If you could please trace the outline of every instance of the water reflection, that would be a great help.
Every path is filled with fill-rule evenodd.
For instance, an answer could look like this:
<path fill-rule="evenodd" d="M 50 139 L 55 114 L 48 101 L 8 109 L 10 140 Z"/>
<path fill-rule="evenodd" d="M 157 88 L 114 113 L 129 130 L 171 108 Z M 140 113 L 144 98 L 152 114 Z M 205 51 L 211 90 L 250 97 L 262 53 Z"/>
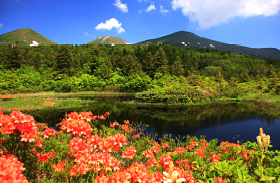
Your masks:
<path fill-rule="evenodd" d="M 274 118 L 262 115 L 256 107 L 256 104 L 252 103 L 241 103 L 219 104 L 200 106 L 176 107 L 155 107 L 151 106 L 141 107 L 134 105 L 125 105 L 120 102 L 131 100 L 132 96 L 127 96 L 123 97 L 81 97 L 82 100 L 98 100 L 98 102 L 91 105 L 92 106 L 65 110 L 50 110 L 28 111 L 23 112 L 34 116 L 36 121 L 46 123 L 50 126 L 54 127 L 58 123 L 65 117 L 65 113 L 69 113 L 75 111 L 79 112 L 84 111 L 92 111 L 93 114 L 100 115 L 108 111 L 110 112 L 109 118 L 101 122 L 108 126 L 112 122 L 116 121 L 122 124 L 124 120 L 129 120 L 132 122 L 137 123 L 141 122 L 150 126 L 146 131 L 156 133 L 161 137 L 165 134 L 172 134 L 172 137 L 184 136 L 187 135 L 200 137 L 201 136 L 205 136 L 208 141 L 216 138 L 220 141 L 227 141 L 237 143 L 237 141 L 244 142 L 248 141 L 255 142 L 259 132 L 259 128 L 262 127 L 265 133 L 271 136 L 271 143 L 274 147 L 268 150 L 280 150 L 280 143 L 277 142 L 280 137 L 279 128 L 280 130 L 280 122 L 279 118 Z"/>

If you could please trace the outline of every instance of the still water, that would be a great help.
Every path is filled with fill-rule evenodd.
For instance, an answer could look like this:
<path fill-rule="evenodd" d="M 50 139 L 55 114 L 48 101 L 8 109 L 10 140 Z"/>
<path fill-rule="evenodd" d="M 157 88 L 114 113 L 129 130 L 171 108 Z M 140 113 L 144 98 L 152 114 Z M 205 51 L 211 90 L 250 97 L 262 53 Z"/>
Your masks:
<path fill-rule="evenodd" d="M 274 119 L 260 114 L 257 109 L 255 103 L 239 103 L 217 104 L 201 106 L 177 107 L 166 106 L 158 107 L 150 106 L 140 107 L 136 105 L 126 105 L 121 102 L 132 100 L 132 97 L 91 97 L 89 98 L 81 98 L 84 100 L 95 100 L 99 101 L 87 107 L 67 110 L 59 110 L 29 111 L 23 112 L 34 116 L 36 121 L 46 123 L 51 127 L 56 128 L 55 124 L 59 123 L 65 117 L 65 113 L 86 111 L 90 111 L 95 115 L 101 115 L 108 111 L 110 115 L 103 123 L 109 126 L 110 123 L 116 121 L 123 124 L 124 119 L 134 123 L 149 124 L 149 128 L 144 132 L 157 133 L 160 138 L 165 134 L 172 134 L 172 137 L 176 137 L 189 135 L 199 137 L 204 136 L 207 141 L 217 138 L 219 141 L 217 145 L 220 145 L 220 141 L 228 141 L 232 143 L 251 141 L 249 142 L 256 142 L 256 138 L 259 134 L 259 128 L 263 128 L 265 134 L 270 135 L 273 147 L 268 150 L 280 150 L 280 118 Z"/>

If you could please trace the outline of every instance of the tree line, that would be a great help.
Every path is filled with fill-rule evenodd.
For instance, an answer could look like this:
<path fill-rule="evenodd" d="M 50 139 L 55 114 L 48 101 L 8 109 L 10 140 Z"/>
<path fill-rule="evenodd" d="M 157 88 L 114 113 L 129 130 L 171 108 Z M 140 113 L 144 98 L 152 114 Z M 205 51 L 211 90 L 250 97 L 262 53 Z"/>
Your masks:
<path fill-rule="evenodd" d="M 85 74 L 98 79 L 105 81 L 111 80 L 117 76 L 122 78 L 135 77 L 148 78 L 151 80 L 157 79 L 158 75 L 167 76 L 189 78 L 194 85 L 198 84 L 196 81 L 198 77 L 215 77 L 217 82 L 222 79 L 228 82 L 245 82 L 262 78 L 278 78 L 280 69 L 280 60 L 275 58 L 263 58 L 252 55 L 243 55 L 220 50 L 205 48 L 194 48 L 178 47 L 170 45 L 152 45 L 115 46 L 107 45 L 88 45 L 78 46 L 58 45 L 31 47 L 10 46 L 6 47 L 0 47 L 0 69 L 2 73 L 7 72 L 15 73 L 19 70 L 29 67 L 33 68 L 34 72 L 37 72 L 50 80 L 57 81 L 73 77 L 79 77 Z M 2 78 L 1 82 L 7 82 L 7 78 Z"/>

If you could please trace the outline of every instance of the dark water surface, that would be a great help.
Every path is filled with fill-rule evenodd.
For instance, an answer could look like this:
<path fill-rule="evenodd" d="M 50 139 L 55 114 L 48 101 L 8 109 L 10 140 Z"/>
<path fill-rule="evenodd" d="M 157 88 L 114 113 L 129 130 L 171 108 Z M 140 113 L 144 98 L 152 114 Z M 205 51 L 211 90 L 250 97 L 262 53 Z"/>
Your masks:
<path fill-rule="evenodd" d="M 248 141 L 252 142 L 256 142 L 256 138 L 259 134 L 259 128 L 263 128 L 265 134 L 270 135 L 273 147 L 268 150 L 280 150 L 280 119 L 275 119 L 265 116 L 260 115 L 255 103 L 237 103 L 217 104 L 200 106 L 178 107 L 155 107 L 151 106 L 141 107 L 134 105 L 125 105 L 121 102 L 130 100 L 133 98 L 128 96 L 124 97 L 99 97 L 81 98 L 84 100 L 95 100 L 99 101 L 90 106 L 76 109 L 64 110 L 29 111 L 23 113 L 33 115 L 36 121 L 46 123 L 51 127 L 56 127 L 55 124 L 59 123 L 65 117 L 65 113 L 86 111 L 90 111 L 95 115 L 101 115 L 108 111 L 110 115 L 103 123 L 109 126 L 110 123 L 116 121 L 123 124 L 124 119 L 134 123 L 142 122 L 142 124 L 148 124 L 149 128 L 145 132 L 150 132 L 157 133 L 160 138 L 165 134 L 172 134 L 172 137 L 176 137 L 189 135 L 199 137 L 204 135 L 207 141 L 217 138 L 219 141 L 217 145 L 220 145 L 220 141 L 228 141 L 232 143 L 237 143 L 237 141 L 244 142 Z"/>

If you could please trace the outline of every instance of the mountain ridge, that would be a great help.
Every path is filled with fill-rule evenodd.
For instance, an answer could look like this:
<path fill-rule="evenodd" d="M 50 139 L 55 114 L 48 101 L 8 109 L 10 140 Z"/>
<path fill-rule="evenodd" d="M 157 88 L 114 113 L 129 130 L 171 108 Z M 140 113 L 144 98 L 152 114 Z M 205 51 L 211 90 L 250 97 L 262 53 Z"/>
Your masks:
<path fill-rule="evenodd" d="M 252 48 L 241 46 L 238 44 L 230 44 L 217 41 L 202 37 L 198 36 L 191 32 L 183 31 L 179 31 L 168 35 L 153 39 L 150 39 L 136 43 L 137 44 L 168 44 L 176 46 L 182 46 L 196 48 L 207 48 L 228 51 L 235 53 L 240 53 L 244 55 L 253 55 L 261 57 L 267 57 L 276 58 L 280 59 L 280 50 L 273 48 Z M 42 45 L 58 44 L 44 37 L 32 29 L 28 28 L 22 28 L 0 35 L 0 45 L 13 44 L 18 41 L 21 46 L 29 46 L 35 41 Z M 111 36 L 102 36 L 86 44 L 128 44 L 126 41 L 120 38 Z"/>
<path fill-rule="evenodd" d="M 92 41 L 91 41 L 88 43 L 86 44 L 126 44 L 128 43 L 124 40 L 120 38 L 111 36 L 102 36 L 98 38 Z"/>
<path fill-rule="evenodd" d="M 227 51 L 230 51 L 234 53 L 238 53 L 250 55 L 254 55 L 262 57 L 274 57 L 280 59 L 280 50 L 279 50 L 275 48 L 251 48 L 243 46 L 239 46 L 238 44 L 230 44 L 217 41 L 206 38 L 200 37 L 193 33 L 185 31 L 179 31 L 174 33 L 164 36 L 158 38 L 150 39 L 136 43 L 137 44 L 170 44 L 176 46 L 182 46 L 196 48 L 209 48 Z"/>
<path fill-rule="evenodd" d="M 15 44 L 16 41 L 19 41 L 19 44 L 22 46 L 30 46 L 33 42 L 31 41 L 35 41 L 39 43 L 40 46 L 40 44 L 44 45 L 55 44 L 58 44 L 53 41 L 49 40 L 51 39 L 46 38 L 34 30 L 30 28 L 23 28 L 19 29 L 0 35 L 0 44 Z"/>

